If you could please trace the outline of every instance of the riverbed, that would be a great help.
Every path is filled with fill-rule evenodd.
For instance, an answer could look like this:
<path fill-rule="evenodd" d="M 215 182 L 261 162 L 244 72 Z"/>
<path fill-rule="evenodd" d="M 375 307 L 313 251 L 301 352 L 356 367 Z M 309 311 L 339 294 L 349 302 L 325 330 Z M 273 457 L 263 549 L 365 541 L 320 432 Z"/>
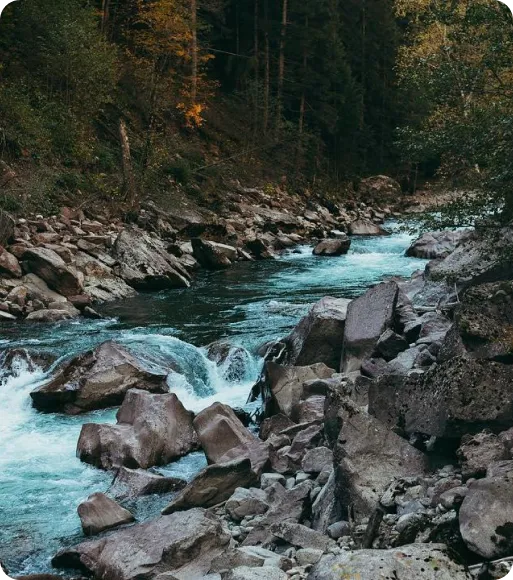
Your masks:
<path fill-rule="evenodd" d="M 191 411 L 199 411 L 217 400 L 233 406 L 243 406 L 262 366 L 256 350 L 265 342 L 286 335 L 315 302 L 324 296 L 353 297 L 360 295 L 370 286 L 392 276 L 408 276 L 425 265 L 424 261 L 403 256 L 412 238 L 407 234 L 396 230 L 390 237 L 354 238 L 349 255 L 330 258 L 313 257 L 311 246 L 302 246 L 273 261 L 239 263 L 230 270 L 198 273 L 192 288 L 144 295 L 102 307 L 103 321 L 67 321 L 53 325 L 5 324 L 0 331 L 0 347 L 4 353 L 13 348 L 23 348 L 34 354 L 49 353 L 62 360 L 111 339 L 124 343 L 149 369 L 169 372 L 169 387 Z M 74 453 L 82 424 L 88 422 L 115 422 L 116 408 L 74 417 L 39 413 L 32 409 L 29 393 L 51 375 L 19 358 L 11 367 L 3 365 L 0 386 L 0 559 L 13 574 L 51 571 L 50 559 L 60 547 L 83 539 L 76 508 L 90 493 L 107 490 L 113 476 L 79 462 Z M 227 363 L 219 367 L 207 358 L 205 346 L 218 339 L 246 349 L 242 362 L 238 361 L 236 374 Z M 202 453 L 197 453 L 156 471 L 189 479 L 206 464 Z M 139 521 L 155 516 L 167 499 L 148 498 L 130 506 Z"/>

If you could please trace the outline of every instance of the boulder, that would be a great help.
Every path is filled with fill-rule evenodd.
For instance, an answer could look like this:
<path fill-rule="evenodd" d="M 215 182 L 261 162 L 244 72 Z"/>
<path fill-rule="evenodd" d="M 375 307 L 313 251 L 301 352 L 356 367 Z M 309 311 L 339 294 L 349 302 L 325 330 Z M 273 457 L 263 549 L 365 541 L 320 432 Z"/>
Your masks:
<path fill-rule="evenodd" d="M 215 403 L 199 413 L 195 418 L 193 424 L 208 461 L 212 463 L 224 462 L 247 457 L 251 460 L 253 470 L 260 475 L 269 459 L 269 453 L 268 446 L 246 428 L 237 417 L 232 409 L 226 405 L 219 403 Z"/>
<path fill-rule="evenodd" d="M 203 268 L 215 270 L 218 269 L 223 269 L 231 266 L 233 262 L 237 260 L 237 249 L 231 246 L 198 238 L 194 238 L 190 241 L 192 242 L 193 256 Z"/>
<path fill-rule="evenodd" d="M 339 414 L 342 425 L 336 446 L 334 459 L 337 482 L 337 495 L 343 506 L 352 508 L 355 512 L 365 517 L 370 515 L 376 507 L 382 494 L 394 478 L 417 476 L 428 471 L 428 462 L 425 455 L 362 409 L 357 407 L 346 398 L 341 403 Z"/>
<path fill-rule="evenodd" d="M 171 288 L 185 288 L 190 286 L 190 275 L 177 258 L 166 251 L 164 242 L 136 228 L 125 228 L 118 236 L 113 247 L 113 255 L 118 262 L 115 272 L 130 286 L 138 290 L 159 290 Z"/>
<path fill-rule="evenodd" d="M 378 341 L 386 329 L 392 326 L 398 294 L 398 285 L 394 282 L 386 282 L 376 286 L 349 304 L 347 311 L 341 367 L 344 374 L 360 370 L 362 361 L 372 356 Z"/>
<path fill-rule="evenodd" d="M 107 493 L 119 500 L 123 500 L 141 496 L 157 494 L 165 494 L 182 490 L 188 484 L 185 480 L 173 477 L 168 477 L 140 469 L 132 469 L 125 467 L 121 467 L 116 474 Z"/>
<path fill-rule="evenodd" d="M 88 499 L 80 504 L 77 509 L 85 535 L 95 535 L 109 529 L 133 522 L 135 519 L 130 512 L 102 493 L 94 493 L 88 497 Z"/>
<path fill-rule="evenodd" d="M 513 425 L 513 368 L 509 365 L 483 360 L 470 360 L 465 357 L 457 357 L 448 361 L 437 364 L 421 375 L 413 374 L 408 377 L 384 376 L 370 386 L 369 393 L 369 412 L 391 428 L 398 428 L 409 434 L 418 433 L 445 439 L 457 440 L 466 434 L 475 434 L 486 428 L 496 432 L 507 429 Z"/>
<path fill-rule="evenodd" d="M 311 518 L 312 528 L 317 531 L 326 534 L 330 525 L 341 519 L 341 506 L 336 495 L 336 480 L 335 471 L 332 469 L 326 482 L 317 496 L 312 506 L 312 514 Z"/>
<path fill-rule="evenodd" d="M 248 546 L 244 547 L 239 547 L 228 551 L 213 560 L 210 573 L 223 572 L 242 566 L 246 566 L 250 568 L 255 568 L 267 566 L 272 566 L 285 571 L 293 568 L 292 561 L 288 558 L 279 554 L 257 546 Z"/>
<path fill-rule="evenodd" d="M 406 252 L 406 256 L 432 260 L 445 258 L 456 249 L 459 244 L 469 238 L 472 233 L 468 230 L 458 230 L 456 231 L 443 231 L 429 232 L 425 233 L 419 238 L 413 242 Z"/>
<path fill-rule="evenodd" d="M 267 497 L 264 490 L 256 488 L 237 488 L 234 493 L 227 501 L 225 505 L 225 510 L 232 520 L 239 522 L 247 516 L 260 515 L 264 513 L 269 509 L 269 505 L 266 500 Z"/>
<path fill-rule="evenodd" d="M 318 363 L 323 363 L 329 367 L 335 369 L 339 367 L 341 357 L 347 311 L 350 300 L 325 297 L 318 302 L 283 341 L 287 347 L 287 361 L 289 365 L 298 366 L 306 366 Z"/>
<path fill-rule="evenodd" d="M 8 244 L 14 238 L 16 222 L 12 216 L 4 210 L 0 210 L 0 245 L 4 246 Z M 6 184 L 3 181 L 2 185 Z"/>
<path fill-rule="evenodd" d="M 313 255 L 320 256 L 338 256 L 347 254 L 350 248 L 351 244 L 351 240 L 346 236 L 345 237 L 336 239 L 326 239 L 318 243 L 313 250 Z"/>
<path fill-rule="evenodd" d="M 245 246 L 252 256 L 257 260 L 273 259 L 276 257 L 274 253 L 270 247 L 262 240 L 258 238 L 251 239 L 246 239 Z"/>
<path fill-rule="evenodd" d="M 31 397 L 35 408 L 42 411 L 63 412 L 74 414 L 121 404 L 128 389 L 135 388 L 160 393 L 168 392 L 165 375 L 153 374 L 144 369 L 133 355 L 122 346 L 109 340 L 93 350 L 80 355 L 63 364 L 49 382 L 31 392 Z"/>
<path fill-rule="evenodd" d="M 74 313 L 64 309 L 43 309 L 30 313 L 26 318 L 26 322 L 49 323 L 55 323 L 61 321 L 77 318 L 80 314 L 78 310 Z"/>
<path fill-rule="evenodd" d="M 7 251 L 3 246 L 0 246 L 0 274 L 9 278 L 22 278 L 22 270 L 17 258 L 12 254 Z"/>
<path fill-rule="evenodd" d="M 333 453 L 328 447 L 319 447 L 307 451 L 303 457 L 301 466 L 303 471 L 307 473 L 317 474 L 323 471 L 327 466 L 331 467 L 333 463 Z"/>
<path fill-rule="evenodd" d="M 279 435 L 283 430 L 288 428 L 294 426 L 295 423 L 285 415 L 279 413 L 277 414 L 265 419 L 261 424 L 260 429 L 260 438 L 265 441 L 272 435 Z"/>
<path fill-rule="evenodd" d="M 399 354 L 408 349 L 409 345 L 405 338 L 388 328 L 379 338 L 376 347 L 377 354 L 382 356 L 385 361 L 390 361 L 396 358 Z"/>
<path fill-rule="evenodd" d="M 389 550 L 366 550 L 347 551 L 335 556 L 324 556 L 314 567 L 308 576 L 308 580 L 340 580 L 347 577 L 362 580 L 392 579 L 399 580 L 471 580 L 472 576 L 460 565 L 451 560 L 446 546 L 442 544 L 413 544 Z"/>
<path fill-rule="evenodd" d="M 138 580 L 142 578 L 149 580 L 166 577 L 184 580 L 201 577 L 210 569 L 212 560 L 225 550 L 230 540 L 230 534 L 226 532 L 220 519 L 203 509 L 193 509 L 188 511 L 160 517 L 155 520 L 111 533 L 99 539 L 85 542 L 73 547 L 63 549 L 53 558 L 52 563 L 56 568 L 71 568 L 84 570 L 95 577 L 113 580 Z"/>
<path fill-rule="evenodd" d="M 305 382 L 316 379 L 325 379 L 329 378 L 334 374 L 334 370 L 329 368 L 324 363 L 319 363 L 309 366 L 286 367 L 272 362 L 266 362 L 266 371 L 270 392 L 270 398 L 267 404 L 268 410 L 268 414 L 281 413 L 293 419 L 293 416 L 295 408 L 302 398 L 303 390 L 303 386 Z"/>
<path fill-rule="evenodd" d="M 358 190 L 361 195 L 362 199 L 368 202 L 374 200 L 378 202 L 388 199 L 395 203 L 402 193 L 400 184 L 394 179 L 388 176 L 382 175 L 375 175 L 361 180 L 359 185 Z"/>
<path fill-rule="evenodd" d="M 323 534 L 298 523 L 288 522 L 277 522 L 271 526 L 270 530 L 273 535 L 288 543 L 295 547 L 302 548 L 309 548 L 322 550 L 324 552 L 336 545 L 330 538 Z"/>
<path fill-rule="evenodd" d="M 349 234 L 357 236 L 377 236 L 390 235 L 389 232 L 379 225 L 372 222 L 368 220 L 363 219 L 359 219 L 349 224 Z"/>
<path fill-rule="evenodd" d="M 511 492 L 513 481 L 513 471 L 499 475 L 478 480 L 471 484 L 468 492 L 461 506 L 459 514 L 460 530 L 464 542 L 471 551 L 488 560 L 492 560 L 511 555 L 513 547 L 513 500 Z"/>
<path fill-rule="evenodd" d="M 500 437 L 490 432 L 484 431 L 473 436 L 467 435 L 462 438 L 462 443 L 457 451 L 457 456 L 462 468 L 462 474 L 465 479 L 472 477 L 481 477 L 485 476 L 489 465 L 496 462 L 511 459 L 510 453 L 503 442 Z"/>
<path fill-rule="evenodd" d="M 289 576 L 280 569 L 274 566 L 265 566 L 254 568 L 245 566 L 241 566 L 230 570 L 223 576 L 223 580 L 288 580 Z"/>
<path fill-rule="evenodd" d="M 127 394 L 118 412 L 116 425 L 91 423 L 83 425 L 77 446 L 77 456 L 83 461 L 103 469 L 121 468 L 121 466 L 147 468 L 158 465 L 164 465 L 188 453 L 197 447 L 197 439 L 192 424 L 192 413 L 185 409 L 174 393 L 164 394 L 153 394 L 137 389 L 131 389 Z"/>
<path fill-rule="evenodd" d="M 82 293 L 83 285 L 83 281 L 79 273 L 67 265 L 61 257 L 55 252 L 46 248 L 38 247 L 36 248 L 27 248 L 22 257 L 24 268 L 27 272 L 36 275 L 46 282 L 49 288 L 57 292 L 63 296 L 74 296 Z"/>
<path fill-rule="evenodd" d="M 206 347 L 208 358 L 217 364 L 223 377 L 230 382 L 241 382 L 247 377 L 247 368 L 251 365 L 252 359 L 251 355 L 247 350 L 242 347 L 235 346 L 225 341 L 217 341 L 210 344 Z"/>
<path fill-rule="evenodd" d="M 211 507 L 219 504 L 229 499 L 238 487 L 249 488 L 257 484 L 257 477 L 252 469 L 250 459 L 244 458 L 228 462 L 210 465 L 199 473 L 174 499 L 161 513 L 168 514 L 178 511 L 189 510 L 195 507 Z"/>

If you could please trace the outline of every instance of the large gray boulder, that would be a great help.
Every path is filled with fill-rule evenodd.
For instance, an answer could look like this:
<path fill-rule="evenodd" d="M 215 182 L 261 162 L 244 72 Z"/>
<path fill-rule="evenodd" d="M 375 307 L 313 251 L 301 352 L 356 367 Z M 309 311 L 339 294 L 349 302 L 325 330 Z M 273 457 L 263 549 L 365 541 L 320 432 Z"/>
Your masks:
<path fill-rule="evenodd" d="M 197 447 L 197 437 L 192 424 L 193 414 L 186 410 L 174 393 L 162 394 L 152 394 L 133 388 L 127 394 L 118 412 L 116 425 L 91 423 L 83 425 L 77 446 L 77 456 L 83 461 L 103 469 L 119 468 L 123 466 L 146 468 L 158 465 L 164 465 L 188 453 Z"/>
<path fill-rule="evenodd" d="M 94 493 L 88 497 L 86 501 L 82 502 L 77 509 L 85 535 L 95 535 L 109 529 L 133 522 L 135 519 L 132 514 L 103 493 Z"/>
<path fill-rule="evenodd" d="M 357 236 L 375 236 L 390 235 L 390 233 L 381 226 L 372 222 L 368 220 L 363 219 L 359 219 L 349 224 L 349 234 Z"/>
<path fill-rule="evenodd" d="M 269 386 L 270 398 L 267 404 L 267 410 L 268 414 L 281 413 L 286 416 L 293 419 L 297 406 L 303 397 L 303 388 L 305 383 L 317 379 L 328 379 L 334 374 L 334 370 L 322 363 L 318 363 L 310 366 L 284 366 L 271 362 L 266 362 L 266 369 L 267 381 Z"/>
<path fill-rule="evenodd" d="M 459 244 L 469 238 L 472 233 L 468 230 L 458 230 L 456 231 L 438 231 L 425 233 L 419 238 L 413 242 L 406 252 L 406 256 L 432 260 L 437 259 L 445 258 L 456 249 Z"/>
<path fill-rule="evenodd" d="M 507 429 L 513 425 L 513 366 L 485 360 L 473 360 L 464 356 L 460 356 L 433 366 L 424 375 L 413 374 L 408 377 L 390 376 L 380 377 L 378 381 L 371 383 L 369 391 L 369 412 L 391 428 L 401 429 L 407 434 L 419 433 L 445 439 L 459 440 L 464 434 L 475 434 L 486 428 L 496 432 Z"/>
<path fill-rule="evenodd" d="M 36 275 L 47 283 L 48 287 L 64 296 L 75 296 L 82 293 L 83 285 L 83 280 L 77 271 L 67 265 L 61 257 L 55 251 L 42 247 L 27 248 L 22 257 L 24 268 L 28 273 L 32 273 Z"/>
<path fill-rule="evenodd" d="M 392 326 L 395 308 L 397 301 L 399 289 L 395 282 L 387 282 L 376 286 L 349 304 L 347 311 L 341 366 L 343 372 L 348 373 L 360 370 L 362 361 L 371 357 L 381 336 L 386 329 Z"/>
<path fill-rule="evenodd" d="M 350 401 L 346 399 L 341 401 L 339 413 L 342 425 L 335 449 L 334 463 L 337 482 L 338 499 L 347 509 L 350 505 L 356 513 L 368 517 L 375 509 L 381 496 L 394 478 L 417 476 L 428 471 L 428 462 L 426 456 L 380 422 Z"/>
<path fill-rule="evenodd" d="M 469 549 L 487 560 L 492 560 L 511 555 L 513 547 L 513 498 L 511 493 L 513 482 L 513 472 L 509 471 L 500 475 L 479 480 L 471 484 L 468 492 L 461 506 L 459 514 L 460 530 L 463 539 Z"/>
<path fill-rule="evenodd" d="M 351 244 L 351 240 L 346 236 L 338 239 L 327 239 L 323 240 L 317 244 L 313 250 L 313 254 L 317 256 L 338 256 L 347 254 L 350 248 Z"/>
<path fill-rule="evenodd" d="M 199 473 L 173 500 L 161 513 L 168 514 L 178 511 L 188 510 L 195 507 L 212 507 L 229 499 L 238 487 L 249 488 L 257 484 L 258 479 L 248 458 L 245 458 L 227 462 L 210 465 Z"/>
<path fill-rule="evenodd" d="M 109 488 L 108 493 L 117 499 L 122 500 L 141 496 L 157 494 L 163 494 L 180 491 L 188 484 L 185 480 L 173 477 L 169 477 L 141 469 L 132 469 L 125 467 L 121 467 L 117 472 Z"/>
<path fill-rule="evenodd" d="M 185 288 L 190 286 L 190 275 L 177 258 L 167 252 L 163 242 L 143 231 L 135 228 L 126 228 L 118 236 L 113 247 L 113 255 L 119 263 L 114 270 L 127 284 L 138 290 L 160 290 L 170 288 Z"/>
<path fill-rule="evenodd" d="M 156 393 L 166 393 L 169 389 L 165 381 L 166 376 L 152 373 L 145 370 L 133 355 L 122 346 L 109 340 L 93 350 L 80 355 L 63 364 L 49 382 L 31 392 L 31 397 L 35 408 L 42 411 L 62 412 L 74 414 L 121 404 L 128 390 L 134 388 Z"/>
<path fill-rule="evenodd" d="M 230 267 L 237 258 L 237 250 L 235 247 L 199 238 L 194 238 L 191 240 L 193 252 L 193 255 L 200 265 L 207 269 L 215 270 Z"/>
<path fill-rule="evenodd" d="M 62 550 L 53 558 L 52 563 L 56 568 L 70 568 L 83 570 L 97 578 L 112 580 L 154 580 L 161 575 L 180 580 L 189 580 L 203 577 L 210 569 L 212 560 L 223 552 L 229 544 L 230 536 L 224 528 L 220 519 L 203 509 L 193 509 L 188 511 L 160 517 L 152 521 L 114 532 L 97 540 L 85 542 L 73 547 Z"/>
<path fill-rule="evenodd" d="M 441 544 L 412 544 L 403 547 L 389 550 L 363 550 L 343 552 L 336 556 L 324 556 L 309 574 L 308 580 L 340 580 L 344 578 L 354 578 L 360 580 L 379 580 L 383 579 L 408 580 L 471 580 L 472 576 L 463 567 L 450 559 L 446 546 Z"/>
<path fill-rule="evenodd" d="M 312 307 L 310 311 L 298 324 L 283 342 L 287 345 L 287 361 L 289 365 L 298 366 L 306 366 L 318 363 L 323 363 L 329 367 L 335 369 L 339 367 L 341 357 L 347 311 L 350 300 L 325 297 Z"/>
<path fill-rule="evenodd" d="M 215 403 L 199 413 L 195 418 L 193 424 L 209 463 L 221 463 L 247 457 L 251 460 L 252 467 L 256 474 L 260 474 L 265 466 L 269 459 L 268 445 L 250 432 L 241 422 L 229 406 L 219 403 Z"/>

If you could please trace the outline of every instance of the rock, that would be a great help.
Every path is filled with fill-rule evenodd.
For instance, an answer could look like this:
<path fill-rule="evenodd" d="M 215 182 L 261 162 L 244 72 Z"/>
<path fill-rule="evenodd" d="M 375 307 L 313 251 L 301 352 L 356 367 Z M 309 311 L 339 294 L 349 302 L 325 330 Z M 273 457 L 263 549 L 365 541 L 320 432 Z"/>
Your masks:
<path fill-rule="evenodd" d="M 371 357 L 381 336 L 386 329 L 391 327 L 398 295 L 398 285 L 394 282 L 387 282 L 370 289 L 364 294 L 349 304 L 347 311 L 341 368 L 344 373 L 349 373 L 360 369 L 362 361 Z"/>
<path fill-rule="evenodd" d="M 17 317 L 14 315 L 4 311 L 0 311 L 0 321 L 13 321 L 17 320 Z"/>
<path fill-rule="evenodd" d="M 225 550 L 230 540 L 230 535 L 223 528 L 221 520 L 212 514 L 202 509 L 193 509 L 188 511 L 158 518 L 147 523 L 135 525 L 112 533 L 97 540 L 85 542 L 76 546 L 62 550 L 53 558 L 52 563 L 56 568 L 76 568 L 84 570 L 97 578 L 102 577 L 111 580 L 137 580 L 143 577 L 149 580 L 165 577 L 164 573 L 173 573 L 168 578 L 174 577 L 180 580 L 202 577 L 210 568 L 212 560 Z"/>
<path fill-rule="evenodd" d="M 341 537 L 347 536 L 351 536 L 351 526 L 349 522 L 345 521 L 340 521 L 332 524 L 328 527 L 327 532 L 330 537 L 335 540 Z"/>
<path fill-rule="evenodd" d="M 457 451 L 457 456 L 461 464 L 463 477 L 466 479 L 470 477 L 483 477 L 486 473 L 488 466 L 494 462 L 511 459 L 510 454 L 503 443 L 497 435 L 489 432 L 482 432 L 472 436 L 464 436 L 462 440 L 462 444 Z"/>
<path fill-rule="evenodd" d="M 258 238 L 252 239 L 246 239 L 245 246 L 252 256 L 257 260 L 273 259 L 276 257 L 274 253 L 271 248 L 266 245 L 264 241 Z"/>
<path fill-rule="evenodd" d="M 164 494 L 181 490 L 187 485 L 187 481 L 177 478 L 164 476 L 140 469 L 130 469 L 126 467 L 121 467 L 115 476 L 108 491 L 108 493 L 117 499 L 125 499 L 148 495 L 159 494 Z"/>
<path fill-rule="evenodd" d="M 350 248 L 351 244 L 351 240 L 346 236 L 345 237 L 336 239 L 327 239 L 322 241 L 317 244 L 313 250 L 313 254 L 317 256 L 338 256 L 347 254 Z"/>
<path fill-rule="evenodd" d="M 424 454 L 413 447 L 406 441 L 391 431 L 382 423 L 346 399 L 342 401 L 339 413 L 342 423 L 335 451 L 335 460 L 338 496 L 343 506 L 351 506 L 355 512 L 367 517 L 373 512 L 382 494 L 394 478 L 414 476 L 427 472 L 428 462 Z"/>
<path fill-rule="evenodd" d="M 229 462 L 210 465 L 199 473 L 173 500 L 161 513 L 166 514 L 190 509 L 197 506 L 208 507 L 214 506 L 229 499 L 238 487 L 247 488 L 254 486 L 257 482 L 257 478 L 251 467 L 251 462 L 247 457 Z"/>
<path fill-rule="evenodd" d="M 253 469 L 259 476 L 269 459 L 269 453 L 268 446 L 244 427 L 231 408 L 220 403 L 215 403 L 199 413 L 195 418 L 193 423 L 201 444 L 209 462 L 213 463 L 229 461 L 246 457 L 250 458 Z"/>
<path fill-rule="evenodd" d="M 396 333 L 391 329 L 387 329 L 380 337 L 377 343 L 376 348 L 377 353 L 383 357 L 387 361 L 394 359 L 402 352 L 408 349 L 409 345 L 407 341 L 400 335 Z"/>
<path fill-rule="evenodd" d="M 223 580 L 288 580 L 289 576 L 277 567 L 266 566 L 254 568 L 242 566 L 230 570 L 227 574 L 223 576 Z"/>
<path fill-rule="evenodd" d="M 290 427 L 294 426 L 294 422 L 286 416 L 279 413 L 268 418 L 263 421 L 260 427 L 260 436 L 262 440 L 266 440 L 273 434 L 277 435 L 282 431 Z"/>
<path fill-rule="evenodd" d="M 390 233 L 386 230 L 380 226 L 368 220 L 361 219 L 353 222 L 349 224 L 349 231 L 350 235 L 361 236 L 377 236 L 390 235 Z"/>
<path fill-rule="evenodd" d="M 256 515 L 260 515 L 264 513 L 268 510 L 269 506 L 266 500 L 266 495 L 263 489 L 251 488 L 252 489 L 237 488 L 234 493 L 227 501 L 225 505 L 225 510 L 232 520 L 239 522 L 246 516 Z"/>
<path fill-rule="evenodd" d="M 390 201 L 395 202 L 401 195 L 401 186 L 397 181 L 390 177 L 382 175 L 378 175 L 362 179 L 359 185 L 358 190 L 364 200 L 369 201 L 373 200 L 377 202 L 390 199 Z"/>
<path fill-rule="evenodd" d="M 334 470 L 331 469 L 327 480 L 320 492 L 317 496 L 312 506 L 312 516 L 311 520 L 313 529 L 319 532 L 326 534 L 330 525 L 341 518 L 341 508 L 339 500 L 336 496 L 336 479 Z"/>
<path fill-rule="evenodd" d="M 290 447 L 286 454 L 292 463 L 296 465 L 298 469 L 307 450 L 310 449 L 316 445 L 321 437 L 322 425 L 314 423 L 295 435 Z"/>
<path fill-rule="evenodd" d="M 513 270 L 508 249 L 513 243 L 513 229 L 509 227 L 502 228 L 485 228 L 474 232 L 463 242 L 445 259 L 429 266 L 428 274 L 430 279 L 436 281 L 448 280 L 461 288 L 486 283 L 513 279 Z"/>
<path fill-rule="evenodd" d="M 130 512 L 102 493 L 94 493 L 78 506 L 78 512 L 85 535 L 95 535 L 106 530 L 135 521 L 135 519 Z"/>
<path fill-rule="evenodd" d="M 190 275 L 175 256 L 167 253 L 164 242 L 136 228 L 126 228 L 118 236 L 114 244 L 113 255 L 119 263 L 115 271 L 128 285 L 138 290 L 159 290 L 171 288 L 185 288 L 190 286 Z"/>
<path fill-rule="evenodd" d="M 109 341 L 102 344 L 93 351 L 89 351 L 72 359 L 61 366 L 54 377 L 46 384 L 31 392 L 31 397 L 35 408 L 42 411 L 63 412 L 74 414 L 121 404 L 128 390 L 135 387 L 151 392 L 162 393 L 168 392 L 169 388 L 165 381 L 165 375 L 158 375 L 146 371 L 132 354 L 119 344 Z"/>
<path fill-rule="evenodd" d="M 300 401 L 296 406 L 293 415 L 295 420 L 301 423 L 309 423 L 317 421 L 322 421 L 324 417 L 325 396 L 312 396 L 307 399 Z"/>
<path fill-rule="evenodd" d="M 375 580 L 379 579 L 410 580 L 443 580 L 471 580 L 471 575 L 465 571 L 464 567 L 456 563 L 449 558 L 446 546 L 442 544 L 412 544 L 404 547 L 388 550 L 362 550 L 342 552 L 336 556 L 324 556 L 309 574 L 308 580 L 339 580 L 345 576 L 349 578 L 353 577 L 359 580 Z"/>
<path fill-rule="evenodd" d="M 194 238 L 190 241 L 192 242 L 193 254 L 194 257 L 202 267 L 215 270 L 230 267 L 237 258 L 237 249 L 231 246 L 197 238 Z"/>
<path fill-rule="evenodd" d="M 318 532 L 298 523 L 284 522 L 279 522 L 272 525 L 270 529 L 273 535 L 296 547 L 303 548 L 309 548 L 326 551 L 331 547 L 335 546 L 335 542 L 323 534 Z"/>
<path fill-rule="evenodd" d="M 274 536 L 270 531 L 271 526 L 276 523 L 289 522 L 298 523 L 303 515 L 308 506 L 310 493 L 313 488 L 313 482 L 309 480 L 300 484 L 289 490 L 285 489 L 281 484 L 277 483 L 266 489 L 267 501 L 270 506 L 268 510 L 258 522 L 254 521 L 251 530 L 243 543 L 244 546 L 259 545 L 268 546 L 272 544 L 274 540 Z"/>
<path fill-rule="evenodd" d="M 463 502 L 459 513 L 460 531 L 463 539 L 468 548 L 473 552 L 488 560 L 492 560 L 511 555 L 513 544 L 513 503 L 511 493 L 511 487 L 513 483 L 513 473 L 510 472 L 500 476 L 478 480 L 471 484 L 468 492 Z"/>
<path fill-rule="evenodd" d="M 60 309 L 43 309 L 31 313 L 26 317 L 26 321 L 31 322 L 49 323 L 53 323 L 65 320 L 69 320 L 78 317 L 80 313 L 77 311 L 75 315 L 68 310 Z"/>
<path fill-rule="evenodd" d="M 271 566 L 285 571 L 292 568 L 292 561 L 288 558 L 279 554 L 257 546 L 247 546 L 245 547 L 239 547 L 224 553 L 212 561 L 210 573 L 214 573 L 219 572 L 224 573 L 229 570 L 243 566 L 254 568 L 266 566 Z"/>
<path fill-rule="evenodd" d="M 451 321 L 446 317 L 436 312 L 428 312 L 421 317 L 420 320 L 422 324 L 418 339 L 416 344 L 430 344 L 436 341 L 443 341 L 451 326 Z"/>
<path fill-rule="evenodd" d="M 117 414 L 117 425 L 91 423 L 83 425 L 77 446 L 77 456 L 83 461 L 103 469 L 119 468 L 123 466 L 147 468 L 158 465 L 164 465 L 192 451 L 198 444 L 192 424 L 192 413 L 185 409 L 174 393 L 162 394 L 153 394 L 137 389 L 131 389 L 127 394 Z"/>
<path fill-rule="evenodd" d="M 271 397 L 268 403 L 268 414 L 281 413 L 293 419 L 293 415 L 295 407 L 301 400 L 303 389 L 303 384 L 307 381 L 315 379 L 325 379 L 329 378 L 333 375 L 334 371 L 322 363 L 315 364 L 310 366 L 290 367 L 282 366 L 272 362 L 266 362 L 266 369 L 270 390 Z"/>
<path fill-rule="evenodd" d="M 250 353 L 242 347 L 235 346 L 225 341 L 217 341 L 207 346 L 207 354 L 208 358 L 217 364 L 223 377 L 230 382 L 240 382 L 246 378 L 248 366 L 251 364 L 252 359 Z"/>
<path fill-rule="evenodd" d="M 455 231 L 438 231 L 425 233 L 419 238 L 413 242 L 406 252 L 406 256 L 432 260 L 445 258 L 456 249 L 458 245 L 468 239 L 471 234 L 470 230 L 459 230 Z"/>
<path fill-rule="evenodd" d="M 0 246 L 0 274 L 1 274 L 10 278 L 22 278 L 22 270 L 20 265 L 16 257 L 3 248 L 3 246 Z"/>
<path fill-rule="evenodd" d="M 335 369 L 339 367 L 341 357 L 347 308 L 351 300 L 326 297 L 319 301 L 283 341 L 287 347 L 287 364 L 294 366 L 306 366 L 318 363 L 323 363 L 329 367 Z"/>
<path fill-rule="evenodd" d="M 262 490 L 266 489 L 277 483 L 281 484 L 281 485 L 285 486 L 285 478 L 282 474 L 276 473 L 262 473 L 260 485 Z"/>
<path fill-rule="evenodd" d="M 27 248 L 22 257 L 25 270 L 36 275 L 46 282 L 49 288 L 57 292 L 63 296 L 73 296 L 82 293 L 83 283 L 78 273 L 66 264 L 62 258 L 55 252 L 46 248 L 38 247 L 40 248 Z"/>
<path fill-rule="evenodd" d="M 398 427 L 408 434 L 419 433 L 430 437 L 434 436 L 444 439 L 457 440 L 466 434 L 474 434 L 486 428 L 496 432 L 509 428 L 513 423 L 513 394 L 512 369 L 509 365 L 483 360 L 470 360 L 465 357 L 457 357 L 446 362 L 435 365 L 422 375 L 412 375 L 408 377 L 384 376 L 370 386 L 369 393 L 369 412 L 392 428 Z"/>
<path fill-rule="evenodd" d="M 450 510 L 458 508 L 461 504 L 463 500 L 466 496 L 468 492 L 468 488 L 465 486 L 458 486 L 460 487 L 453 488 L 441 494 L 440 499 L 440 503 L 446 510 Z"/>
<path fill-rule="evenodd" d="M 333 462 L 333 452 L 326 447 L 321 447 L 313 449 L 307 451 L 304 456 L 301 465 L 303 470 L 307 473 L 321 473 L 326 466 L 331 466 Z"/>
<path fill-rule="evenodd" d="M 4 246 L 8 244 L 14 237 L 16 223 L 14 219 L 10 214 L 3 210 L 0 210 L 0 245 Z"/>

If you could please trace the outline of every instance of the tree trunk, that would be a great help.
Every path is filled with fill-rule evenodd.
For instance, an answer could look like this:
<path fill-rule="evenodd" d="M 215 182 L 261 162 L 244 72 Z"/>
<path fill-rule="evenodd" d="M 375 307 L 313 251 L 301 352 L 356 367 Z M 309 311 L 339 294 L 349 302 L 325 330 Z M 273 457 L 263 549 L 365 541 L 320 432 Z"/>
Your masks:
<path fill-rule="evenodd" d="M 269 117 L 270 84 L 270 53 L 269 30 L 269 15 L 268 0 L 265 0 L 264 11 L 265 9 L 265 27 L 264 44 L 265 60 L 264 83 L 264 100 L 263 123 L 263 128 L 264 134 L 268 131 Z"/>
<path fill-rule="evenodd" d="M 303 84 L 302 88 L 300 101 L 299 120 L 298 124 L 299 134 L 302 135 L 304 128 L 304 122 L 306 103 L 305 85 L 305 81 L 307 70 L 307 49 L 306 40 L 308 36 L 309 21 L 307 16 L 305 19 L 305 43 L 303 47 L 302 72 L 302 76 Z"/>
<path fill-rule="evenodd" d="M 283 89 L 284 83 L 285 61 L 285 45 L 286 39 L 287 17 L 287 6 L 288 0 L 282 0 L 282 16 L 280 36 L 278 72 L 277 100 L 276 125 L 277 132 L 280 130 L 282 122 L 283 110 Z"/>
<path fill-rule="evenodd" d="M 135 206 L 136 199 L 136 190 L 131 158 L 130 147 L 126 124 L 123 119 L 120 119 L 119 129 L 121 146 L 124 186 L 123 184 L 125 200 L 129 201 L 131 207 Z"/>
<path fill-rule="evenodd" d="M 197 4 L 196 0 L 191 0 L 191 29 L 192 34 L 191 47 L 191 71 L 192 75 L 191 84 L 191 99 L 193 104 L 195 104 L 197 100 L 198 74 L 198 57 L 197 34 Z"/>
<path fill-rule="evenodd" d="M 259 54 L 259 0 L 254 0 L 254 65 L 255 69 L 254 94 L 254 130 L 256 134 L 258 127 L 259 85 L 259 75 L 260 71 Z"/>
<path fill-rule="evenodd" d="M 107 29 L 109 18 L 109 16 L 110 0 L 102 0 L 102 13 L 101 30 L 105 37 L 107 37 Z"/>

